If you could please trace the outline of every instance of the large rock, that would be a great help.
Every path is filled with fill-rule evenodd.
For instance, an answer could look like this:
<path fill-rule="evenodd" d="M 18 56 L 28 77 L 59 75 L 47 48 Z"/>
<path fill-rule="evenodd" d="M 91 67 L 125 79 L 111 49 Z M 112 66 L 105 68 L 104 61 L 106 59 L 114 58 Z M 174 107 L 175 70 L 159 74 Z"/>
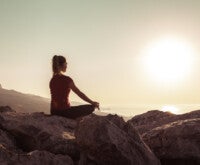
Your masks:
<path fill-rule="evenodd" d="M 15 112 L 11 107 L 7 106 L 0 106 L 0 113 L 7 112 Z"/>
<path fill-rule="evenodd" d="M 50 165 L 48 164 L 55 165 L 73 165 L 73 161 L 72 160 L 69 156 L 65 155 L 56 155 L 46 151 L 36 151 L 38 150 L 25 154 L 17 154 L 6 149 L 4 146 L 0 145 L 0 164 L 5 165 L 13 164 L 14 165 Z"/>
<path fill-rule="evenodd" d="M 200 118 L 195 118 L 197 119 L 180 120 L 176 122 L 161 126 L 154 129 L 143 134 L 143 139 L 149 146 L 156 155 L 161 161 L 162 164 L 167 165 L 199 165 L 200 163 Z"/>
<path fill-rule="evenodd" d="M 129 165 L 159 165 L 160 163 L 159 161 L 151 151 L 145 144 L 141 139 L 137 131 L 133 128 L 131 124 L 126 124 L 123 119 L 117 116 L 110 115 L 106 116 L 95 116 L 90 117 L 86 117 L 82 122 L 80 122 L 76 130 L 75 134 L 78 145 L 82 148 L 83 155 L 86 155 L 81 162 L 81 163 L 86 165 L 92 162 L 91 164 L 106 165 L 122 165 L 120 164 Z"/>
<path fill-rule="evenodd" d="M 165 112 L 157 110 L 151 110 L 153 111 L 149 111 L 143 114 L 138 115 L 133 117 L 132 119 L 128 121 L 128 123 L 132 123 L 137 130 L 142 134 L 155 128 L 167 124 L 180 120 L 191 119 L 200 118 L 200 110 L 194 111 L 189 113 L 178 115 L 173 114 L 169 112 Z"/>
<path fill-rule="evenodd" d="M 19 153 L 22 152 L 24 152 L 18 148 L 16 142 L 15 138 L 6 132 L 0 129 L 0 145 L 6 148 L 6 149 L 14 151 Z"/>
<path fill-rule="evenodd" d="M 80 154 L 79 149 L 75 143 L 74 130 L 77 124 L 75 120 L 68 119 L 63 117 L 46 115 L 43 113 L 35 113 L 31 114 L 25 113 L 17 113 L 13 111 L 8 111 L 6 110 L 2 113 L 0 113 L 0 128 L 7 132 L 10 136 L 14 137 L 16 146 L 25 152 L 30 152 L 36 150 L 45 150 L 55 154 L 59 154 L 68 155 L 74 159 L 75 161 L 79 159 Z"/>

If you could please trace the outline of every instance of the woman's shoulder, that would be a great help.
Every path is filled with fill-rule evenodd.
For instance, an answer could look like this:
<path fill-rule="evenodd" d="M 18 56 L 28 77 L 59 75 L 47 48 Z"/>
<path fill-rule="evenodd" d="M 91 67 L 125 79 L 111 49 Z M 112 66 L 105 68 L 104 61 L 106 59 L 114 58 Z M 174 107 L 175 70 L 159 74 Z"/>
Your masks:
<path fill-rule="evenodd" d="M 61 74 L 55 74 L 57 75 L 53 75 L 53 78 L 52 76 L 51 81 L 54 79 L 61 79 L 73 81 L 73 79 L 69 76 L 68 76 Z"/>
<path fill-rule="evenodd" d="M 73 81 L 73 79 L 69 76 L 63 75 L 64 79 L 68 81 Z"/>

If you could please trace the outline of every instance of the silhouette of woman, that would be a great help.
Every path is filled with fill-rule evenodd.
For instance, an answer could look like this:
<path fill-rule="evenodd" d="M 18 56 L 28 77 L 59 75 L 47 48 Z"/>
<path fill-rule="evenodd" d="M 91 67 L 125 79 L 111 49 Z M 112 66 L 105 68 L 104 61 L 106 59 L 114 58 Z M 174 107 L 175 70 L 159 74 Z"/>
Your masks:
<path fill-rule="evenodd" d="M 84 116 L 91 114 L 97 107 L 99 110 L 99 103 L 95 101 L 93 101 L 89 98 L 82 92 L 78 89 L 73 80 L 68 76 L 63 75 L 62 72 L 66 72 L 67 67 L 67 63 L 65 58 L 66 57 L 54 55 L 52 60 L 52 64 L 53 76 L 51 79 L 49 84 L 51 96 L 51 106 L 50 110 L 52 115 L 56 115 L 63 116 L 69 118 L 75 119 Z M 70 106 L 69 97 L 70 90 L 71 90 L 76 93 L 79 97 L 90 104 L 86 105 L 74 106 Z"/>

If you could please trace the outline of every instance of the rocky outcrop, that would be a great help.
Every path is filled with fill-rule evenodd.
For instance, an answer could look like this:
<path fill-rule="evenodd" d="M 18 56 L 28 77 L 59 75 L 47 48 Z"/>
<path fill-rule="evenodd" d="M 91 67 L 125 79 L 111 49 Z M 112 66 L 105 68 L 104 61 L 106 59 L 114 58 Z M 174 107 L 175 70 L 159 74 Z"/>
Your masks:
<path fill-rule="evenodd" d="M 42 156 L 52 158 L 53 163 L 59 157 L 59 153 L 65 156 L 73 159 L 74 162 L 78 161 L 80 154 L 79 149 L 75 142 L 74 134 L 74 130 L 77 124 L 78 123 L 74 120 L 67 119 L 63 117 L 54 116 L 46 115 L 43 113 L 34 113 L 30 114 L 26 113 L 17 113 L 8 107 L 0 107 L 0 127 L 1 131 L 0 142 L 6 150 L 2 150 L 5 156 L 8 151 L 13 153 L 13 161 L 15 161 L 16 154 L 21 160 L 21 153 L 26 155 L 25 157 L 29 157 L 30 153 L 36 150 L 43 151 L 48 151 L 46 152 L 38 152 L 31 154 L 33 158 L 30 160 L 34 162 L 37 156 Z M 64 156 L 62 160 L 67 160 Z M 22 157 L 24 158 L 24 155 Z"/>
<path fill-rule="evenodd" d="M 8 107 L 0 107 L 0 162 L 4 164 L 38 164 L 36 165 L 45 164 L 59 165 L 69 164 L 82 165 L 95 164 L 102 165 L 106 164 L 110 165 L 119 164 L 131 164 L 141 165 L 145 164 L 154 165 L 160 164 L 159 160 L 158 160 L 148 147 L 142 140 L 140 136 L 131 124 L 127 124 L 124 120 L 116 115 L 103 116 L 91 115 L 83 118 L 83 120 L 77 124 L 77 121 L 57 116 L 52 116 L 41 113 L 22 113 L 16 112 L 7 106 Z M 76 129 L 76 139 L 74 135 Z"/>
<path fill-rule="evenodd" d="M 162 164 L 167 165 L 199 165 L 200 163 L 200 117 L 195 119 L 181 120 L 165 125 L 156 128 L 143 134 L 143 139 L 157 156 L 161 161 Z"/>
<path fill-rule="evenodd" d="M 200 112 L 199 110 L 184 114 L 178 115 L 172 114 L 168 112 L 164 112 L 155 110 L 133 117 L 131 120 L 127 121 L 135 126 L 135 127 L 140 133 L 142 137 L 145 142 L 151 149 L 160 160 L 162 165 L 200 165 L 200 131 L 199 127 L 200 117 Z"/>
<path fill-rule="evenodd" d="M 0 106 L 0 113 L 7 112 L 16 112 L 8 106 Z"/>
<path fill-rule="evenodd" d="M 11 164 L 44 165 L 48 164 L 57 165 L 71 164 L 78 165 L 116 165 L 120 164 L 129 165 L 159 165 L 161 161 L 161 165 L 200 165 L 200 111 L 195 111 L 181 115 L 176 115 L 159 111 L 151 111 L 141 115 L 136 116 L 127 122 L 117 115 L 99 116 L 93 114 L 83 118 L 80 122 L 62 117 L 47 115 L 43 113 L 20 113 L 13 110 L 8 106 L 4 107 L 0 107 L 0 164 Z M 140 135 L 138 131 L 142 133 Z"/>
<path fill-rule="evenodd" d="M 159 165 L 160 163 L 159 161 L 151 151 L 145 144 L 142 140 L 137 132 L 131 124 L 126 124 L 123 119 L 117 116 L 109 115 L 104 117 L 94 116 L 86 118 L 81 122 L 79 124 L 76 130 L 75 134 L 78 145 L 82 148 L 82 154 L 86 156 L 82 158 L 83 164 L 88 164 L 92 162 L 92 164 L 107 165 L 123 164 L 130 165 Z"/>
<path fill-rule="evenodd" d="M 69 165 L 73 165 L 73 161 L 72 160 L 69 156 L 65 155 L 56 155 L 46 151 L 38 151 L 36 150 L 32 152 L 25 154 L 17 154 L 6 149 L 4 146 L 0 145 L 0 163 L 3 165 L 13 164 L 16 165 L 50 165 L 48 164 L 57 165 L 65 165 L 63 164 Z"/>
<path fill-rule="evenodd" d="M 152 110 L 154 111 L 149 111 L 143 114 L 135 116 L 130 120 L 129 119 L 128 123 L 132 123 L 137 130 L 138 130 L 140 134 L 142 134 L 155 128 L 167 124 L 180 120 L 190 119 L 199 118 L 200 118 L 200 112 L 199 110 L 184 114 L 178 115 L 173 114 L 169 112 L 164 112 L 157 110 Z"/>

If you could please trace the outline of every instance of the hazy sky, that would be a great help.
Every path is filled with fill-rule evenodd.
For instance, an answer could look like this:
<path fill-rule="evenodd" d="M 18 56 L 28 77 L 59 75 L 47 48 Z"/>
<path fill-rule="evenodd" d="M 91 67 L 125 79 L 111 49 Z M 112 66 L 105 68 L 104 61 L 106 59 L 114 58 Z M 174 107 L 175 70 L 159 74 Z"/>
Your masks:
<path fill-rule="evenodd" d="M 171 104 L 180 103 L 188 104 L 200 102 L 200 58 L 199 54 L 200 34 L 200 0 L 83 0 L 0 0 L 0 82 L 4 88 L 13 89 L 23 92 L 40 95 L 46 97 L 50 97 L 49 88 L 48 84 L 52 75 L 51 70 L 51 59 L 54 54 L 64 55 L 67 59 L 69 64 L 67 74 L 71 76 L 78 87 L 91 98 L 98 101 L 102 104 L 106 104 L 163 103 Z M 153 80 L 146 70 L 142 60 L 145 56 L 142 52 L 147 46 L 165 36 L 171 36 L 187 43 L 196 53 L 195 55 L 191 54 L 194 61 L 190 69 L 190 73 L 183 79 L 174 83 L 160 83 Z M 78 98 L 72 96 L 73 101 Z"/>

